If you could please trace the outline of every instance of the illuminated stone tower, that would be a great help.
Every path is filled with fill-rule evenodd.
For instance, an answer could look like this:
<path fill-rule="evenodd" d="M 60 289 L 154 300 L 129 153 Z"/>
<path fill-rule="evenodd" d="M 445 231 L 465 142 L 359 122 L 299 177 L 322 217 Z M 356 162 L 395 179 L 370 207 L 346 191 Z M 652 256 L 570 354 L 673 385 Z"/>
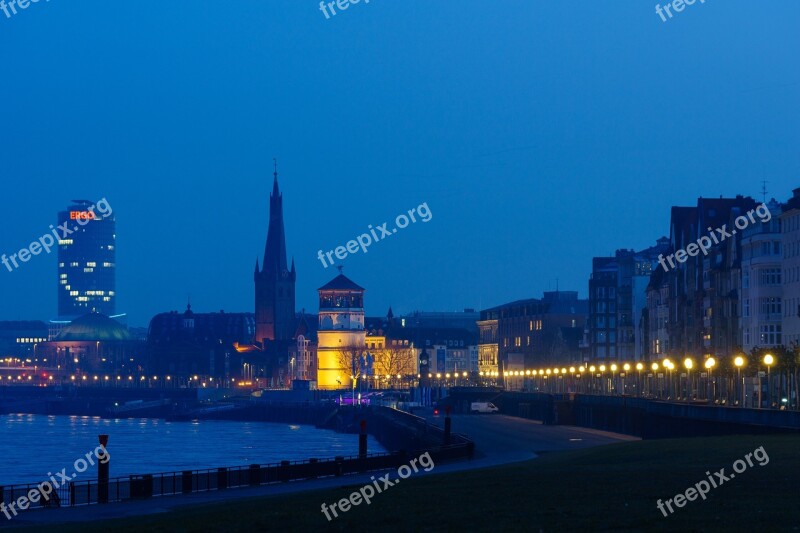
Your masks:
<path fill-rule="evenodd" d="M 296 274 L 294 262 L 288 268 L 283 217 L 282 198 L 278 184 L 277 166 L 275 163 L 273 190 L 270 197 L 270 219 L 263 263 L 260 269 L 257 259 L 254 276 L 255 288 L 255 307 L 256 329 L 255 341 L 265 347 L 268 341 L 283 341 L 290 340 L 294 333 L 292 329 L 295 313 L 295 290 Z"/>
<path fill-rule="evenodd" d="M 364 309 L 363 298 L 365 290 L 343 275 L 340 269 L 340 274 L 318 290 L 319 294 L 319 311 L 318 344 L 318 373 L 317 377 L 318 387 L 322 389 L 351 388 L 353 371 L 348 367 L 363 354 L 366 345 L 365 341 L 366 333 L 364 327 Z"/>

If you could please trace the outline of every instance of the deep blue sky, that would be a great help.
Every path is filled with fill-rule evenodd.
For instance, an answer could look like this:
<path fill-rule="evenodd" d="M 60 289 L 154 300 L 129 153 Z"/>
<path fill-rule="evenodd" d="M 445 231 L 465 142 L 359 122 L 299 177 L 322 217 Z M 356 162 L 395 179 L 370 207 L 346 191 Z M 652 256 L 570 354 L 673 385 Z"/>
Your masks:
<path fill-rule="evenodd" d="M 273 157 L 278 157 L 285 206 L 288 252 L 298 263 L 297 307 L 316 310 L 316 289 L 337 273 L 315 259 L 318 248 L 330 249 L 426 201 L 434 216 L 344 261 L 346 274 L 367 288 L 367 313 L 382 314 L 391 303 L 398 312 L 486 307 L 514 299 L 537 296 L 556 285 L 585 295 L 592 258 L 620 248 L 644 248 L 667 232 L 670 205 L 693 205 L 698 196 L 749 194 L 759 198 L 760 179 L 768 179 L 770 195 L 784 201 L 800 182 L 800 32 L 800 4 L 795 0 L 711 0 L 693 5 L 665 24 L 642 0 L 588 1 L 371 0 L 326 20 L 313 0 L 172 1 L 158 2 L 42 0 L 9 20 L 0 12 L 0 77 L 2 81 L 0 163 L 3 205 L 0 253 L 12 254 L 44 233 L 72 198 L 108 198 L 118 218 L 118 309 L 129 313 L 131 325 L 146 325 L 153 313 L 183 308 L 189 293 L 197 311 L 253 311 L 253 261 L 264 252 Z M 0 270 L 1 319 L 49 319 L 56 313 L 56 253 L 35 257 L 14 273 Z"/>

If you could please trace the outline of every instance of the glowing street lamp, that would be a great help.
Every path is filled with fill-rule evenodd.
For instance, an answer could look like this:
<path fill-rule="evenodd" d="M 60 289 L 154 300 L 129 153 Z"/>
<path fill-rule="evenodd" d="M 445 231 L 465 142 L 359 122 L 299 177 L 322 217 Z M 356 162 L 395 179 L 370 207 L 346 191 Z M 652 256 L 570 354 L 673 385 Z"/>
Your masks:
<path fill-rule="evenodd" d="M 712 357 L 709 357 L 704 363 L 704 365 L 707 370 L 708 378 L 713 385 L 713 392 L 710 399 L 716 400 L 716 390 L 715 383 L 713 377 L 713 369 L 716 364 L 716 360 Z M 706 396 L 709 397 L 708 390 Z"/>
<path fill-rule="evenodd" d="M 772 401 L 771 378 L 771 367 L 775 361 L 773 356 L 769 353 L 764 356 L 763 362 L 767 366 L 768 372 L 768 379 L 767 383 L 768 395 L 768 407 L 772 409 Z"/>
<path fill-rule="evenodd" d="M 684 361 L 684 365 L 687 371 L 687 386 L 686 384 L 687 404 L 690 400 L 692 391 L 691 374 L 691 370 L 695 364 L 691 358 L 687 357 Z"/>

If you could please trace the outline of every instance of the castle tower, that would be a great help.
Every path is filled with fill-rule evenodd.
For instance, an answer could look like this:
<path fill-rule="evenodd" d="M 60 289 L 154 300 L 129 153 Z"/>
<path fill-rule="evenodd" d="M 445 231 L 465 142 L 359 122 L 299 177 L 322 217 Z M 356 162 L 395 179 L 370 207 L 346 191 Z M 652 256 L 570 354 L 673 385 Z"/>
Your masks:
<path fill-rule="evenodd" d="M 357 364 L 366 347 L 366 332 L 364 326 L 364 310 L 363 297 L 365 290 L 340 273 L 337 277 L 319 289 L 319 308 L 317 384 L 320 389 L 348 388 L 352 386 L 352 364 Z"/>
<path fill-rule="evenodd" d="M 256 329 L 255 341 L 265 347 L 268 341 L 278 341 L 291 340 L 293 333 L 292 329 L 295 313 L 295 290 L 296 274 L 294 262 L 288 268 L 283 217 L 282 196 L 279 189 L 277 167 L 275 163 L 273 190 L 270 196 L 270 218 L 263 262 L 260 270 L 257 259 L 254 273 L 255 291 L 255 307 Z"/>

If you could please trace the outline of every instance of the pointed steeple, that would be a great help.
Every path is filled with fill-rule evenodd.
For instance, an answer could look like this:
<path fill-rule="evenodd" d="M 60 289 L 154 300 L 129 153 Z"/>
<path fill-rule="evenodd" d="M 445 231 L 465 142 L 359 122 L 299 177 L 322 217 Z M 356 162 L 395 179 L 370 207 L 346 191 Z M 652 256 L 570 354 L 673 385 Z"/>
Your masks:
<path fill-rule="evenodd" d="M 273 273 L 275 275 L 280 275 L 288 270 L 285 240 L 285 235 L 283 219 L 282 198 L 278 183 L 277 163 L 274 159 L 274 180 L 273 189 L 270 199 L 270 216 L 267 239 L 263 264 L 264 271 Z"/>
<path fill-rule="evenodd" d="M 277 197 L 281 197 L 278 185 L 278 181 L 277 162 L 276 158 L 273 158 L 274 166 L 274 172 L 273 174 L 274 178 L 272 196 Z"/>
<path fill-rule="evenodd" d="M 291 267 L 291 273 L 295 274 L 294 273 L 296 272 L 295 267 L 295 262 L 294 258 L 292 258 Z"/>

